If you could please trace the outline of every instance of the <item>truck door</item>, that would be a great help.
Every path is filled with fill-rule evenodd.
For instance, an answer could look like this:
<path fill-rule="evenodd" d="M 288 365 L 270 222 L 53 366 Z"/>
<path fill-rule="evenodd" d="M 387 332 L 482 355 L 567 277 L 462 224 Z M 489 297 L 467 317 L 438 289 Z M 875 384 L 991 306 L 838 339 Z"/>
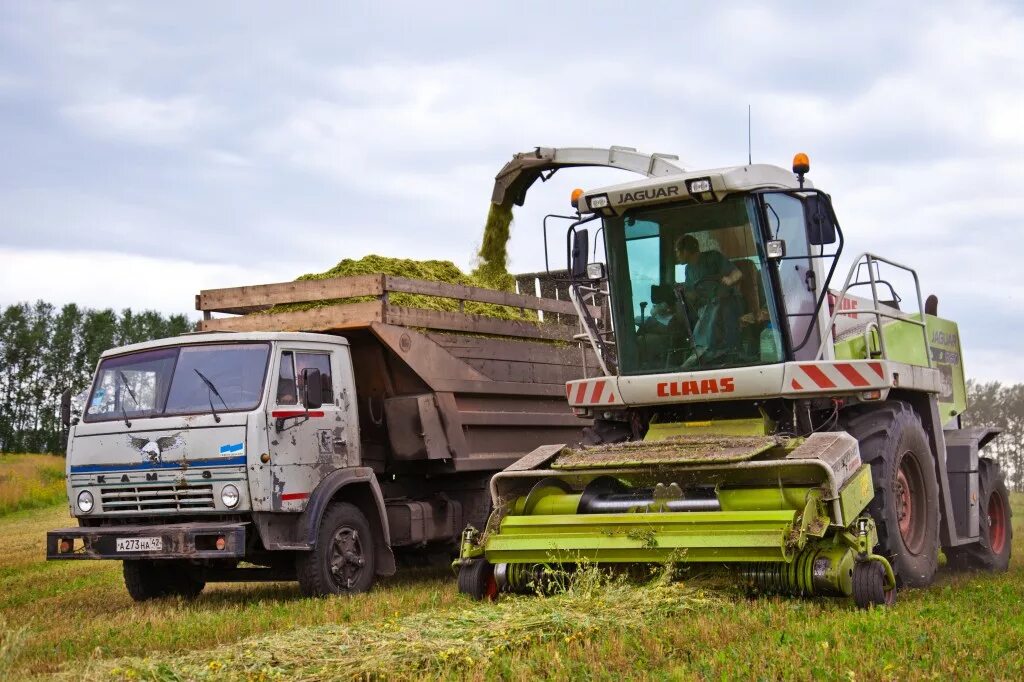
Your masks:
<path fill-rule="evenodd" d="M 341 376 L 340 351 L 291 348 L 282 345 L 277 356 L 275 378 L 268 403 L 268 434 L 270 466 L 263 469 L 269 476 L 270 509 L 274 511 L 303 511 L 311 492 L 323 478 L 336 469 L 348 466 L 347 400 L 343 382 L 339 383 Z M 307 410 L 303 403 L 302 369 L 317 368 L 322 379 L 322 406 Z"/>

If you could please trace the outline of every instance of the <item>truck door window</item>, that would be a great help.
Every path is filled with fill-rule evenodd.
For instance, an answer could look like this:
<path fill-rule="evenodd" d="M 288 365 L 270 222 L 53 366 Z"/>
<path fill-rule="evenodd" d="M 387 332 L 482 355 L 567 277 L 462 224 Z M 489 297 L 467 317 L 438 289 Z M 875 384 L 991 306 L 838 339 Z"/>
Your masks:
<path fill-rule="evenodd" d="M 295 353 L 295 359 L 299 396 L 303 392 L 302 377 L 302 371 L 307 368 L 314 368 L 319 370 L 322 378 L 322 401 L 325 405 L 334 403 L 333 381 L 331 369 L 330 354 L 324 353 Z"/>
<path fill-rule="evenodd" d="M 276 401 L 278 405 L 297 405 L 296 375 L 293 354 L 290 350 L 281 353 Z"/>

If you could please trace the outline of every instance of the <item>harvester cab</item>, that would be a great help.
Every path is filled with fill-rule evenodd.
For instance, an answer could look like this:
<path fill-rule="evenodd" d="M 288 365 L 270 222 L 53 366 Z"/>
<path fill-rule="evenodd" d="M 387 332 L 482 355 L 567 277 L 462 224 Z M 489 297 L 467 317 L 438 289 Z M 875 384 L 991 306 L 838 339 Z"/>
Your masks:
<path fill-rule="evenodd" d="M 467 529 L 460 561 L 460 587 L 471 594 L 537 589 L 578 564 L 687 563 L 720 564 L 740 571 L 759 592 L 852 596 L 859 605 L 892 603 L 896 587 L 930 584 L 942 548 L 953 565 L 1005 568 L 1009 555 L 1009 504 L 998 466 L 978 453 L 997 431 L 958 428 L 966 397 L 957 325 L 938 317 L 934 298 L 925 306 L 914 269 L 870 252 L 856 256 L 841 287 L 832 288 L 845 240 L 829 196 L 808 181 L 809 159 L 798 153 L 791 171 L 762 163 L 691 172 L 673 164 L 670 157 L 613 150 L 551 150 L 517 155 L 497 177 L 494 203 L 519 203 L 534 180 L 563 166 L 604 165 L 635 170 L 645 178 L 611 187 L 572 193 L 577 215 L 566 238 L 570 294 L 581 319 L 580 340 L 592 346 L 600 364 L 598 375 L 567 383 L 566 394 L 575 414 L 595 420 L 583 444 L 542 447 L 491 479 L 493 513 L 483 533 Z M 601 237 L 605 262 L 590 262 L 591 238 Z M 893 281 L 909 283 L 901 298 Z"/>

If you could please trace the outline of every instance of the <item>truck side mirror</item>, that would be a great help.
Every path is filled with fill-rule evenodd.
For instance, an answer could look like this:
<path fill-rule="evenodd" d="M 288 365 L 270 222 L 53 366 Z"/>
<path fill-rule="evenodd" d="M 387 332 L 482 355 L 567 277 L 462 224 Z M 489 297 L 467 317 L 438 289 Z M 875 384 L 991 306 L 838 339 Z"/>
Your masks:
<path fill-rule="evenodd" d="M 303 405 L 306 410 L 316 409 L 321 407 L 323 403 L 323 398 L 322 377 L 319 369 L 315 368 L 304 368 L 301 373 L 303 385 L 302 396 Z"/>
<path fill-rule="evenodd" d="M 803 199 L 808 244 L 818 246 L 834 243 L 837 238 L 835 224 L 833 220 L 829 199 L 823 194 L 813 194 Z"/>
<path fill-rule="evenodd" d="M 71 389 L 65 389 L 62 393 L 60 399 L 60 423 L 65 430 L 69 429 L 71 425 Z"/>
<path fill-rule="evenodd" d="M 571 254 L 571 276 L 573 280 L 585 279 L 587 275 L 587 271 L 589 248 L 589 233 L 586 229 L 573 232 L 573 240 Z"/>

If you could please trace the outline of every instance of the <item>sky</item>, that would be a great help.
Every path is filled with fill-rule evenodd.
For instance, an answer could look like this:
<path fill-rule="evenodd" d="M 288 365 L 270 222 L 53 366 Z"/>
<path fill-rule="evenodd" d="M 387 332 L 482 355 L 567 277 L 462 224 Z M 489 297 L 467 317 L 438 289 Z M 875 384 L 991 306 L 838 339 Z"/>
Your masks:
<path fill-rule="evenodd" d="M 752 160 L 788 167 L 795 151 L 810 155 L 812 182 L 831 194 L 851 253 L 872 251 L 917 268 L 924 292 L 938 294 L 940 315 L 959 321 L 968 374 L 982 380 L 1024 381 L 1024 282 L 1020 265 L 1024 249 L 1024 4 L 1008 2 L 835 3 L 553 2 L 482 3 L 26 2 L 0 3 L 0 307 L 26 299 L 196 315 L 193 296 L 201 289 L 281 281 L 368 254 L 451 260 L 466 270 L 474 266 L 494 175 L 513 153 L 541 146 L 626 146 L 678 155 L 688 169 L 742 164 L 747 158 L 747 106 L 752 107 Z M 569 191 L 632 179 L 618 170 L 565 171 L 535 188 L 516 214 L 509 250 L 513 272 L 544 269 L 543 215 L 569 212 Z M 549 245 L 561 266 L 565 236 L 556 228 Z"/>

